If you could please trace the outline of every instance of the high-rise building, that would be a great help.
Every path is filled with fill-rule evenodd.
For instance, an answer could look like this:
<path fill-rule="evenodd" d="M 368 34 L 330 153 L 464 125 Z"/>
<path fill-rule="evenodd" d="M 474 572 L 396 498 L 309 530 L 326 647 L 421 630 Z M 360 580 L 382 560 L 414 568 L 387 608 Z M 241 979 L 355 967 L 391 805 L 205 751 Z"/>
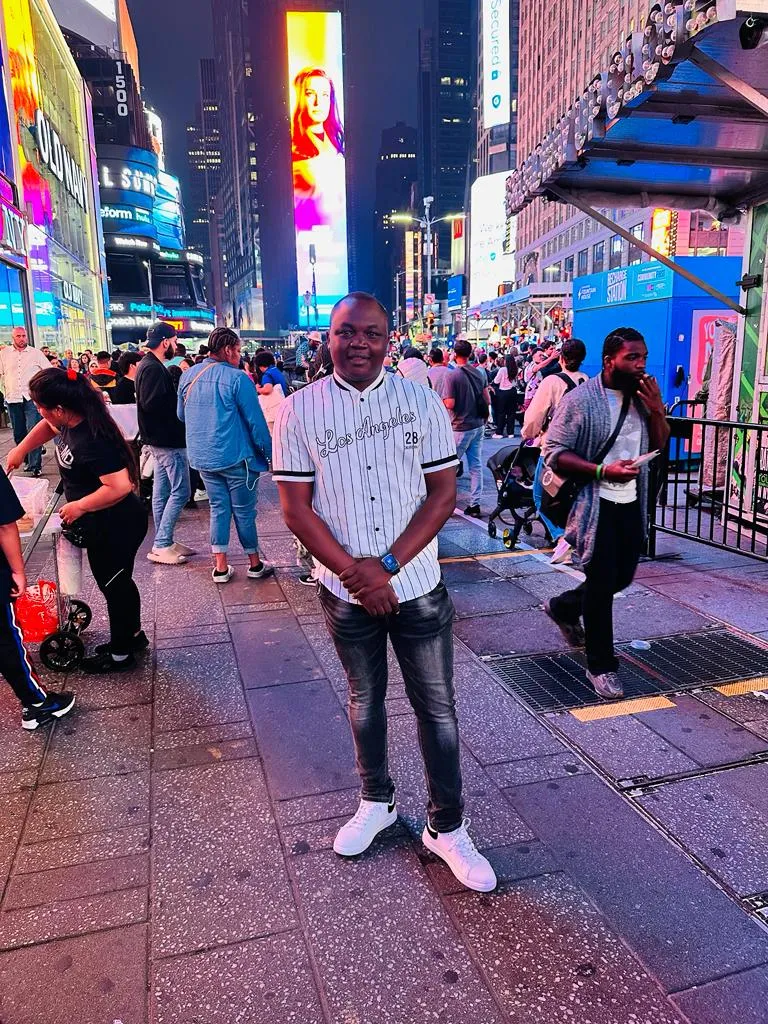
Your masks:
<path fill-rule="evenodd" d="M 270 336 L 299 323 L 298 295 L 309 291 L 311 306 L 316 299 L 326 320 L 331 289 L 321 296 L 323 276 L 332 261 L 344 262 L 338 277 L 346 291 L 348 251 L 354 259 L 354 246 L 349 246 L 343 207 L 346 203 L 344 160 L 350 178 L 343 124 L 337 116 L 334 131 L 320 138 L 323 154 L 292 154 L 292 86 L 297 74 L 315 66 L 324 43 L 310 28 L 325 32 L 325 24 L 306 24 L 297 53 L 289 52 L 288 12 L 320 17 L 340 12 L 339 30 L 344 23 L 344 0 L 214 0 L 214 43 L 220 112 L 222 175 L 220 194 L 222 246 L 228 284 L 227 322 L 243 330 L 266 331 Z M 325 63 L 336 68 L 333 73 L 320 68 L 335 89 L 336 113 L 346 116 L 341 71 L 343 52 L 340 39 Z M 300 217 L 304 221 L 323 220 L 322 241 L 299 243 L 301 255 L 297 255 L 297 232 L 293 222 Z M 322 155 L 324 171 L 316 176 L 312 157 Z M 321 182 L 331 179 L 333 187 L 320 196 Z M 329 201 L 334 209 L 321 208 Z M 295 207 L 294 181 L 298 189 Z"/>
<path fill-rule="evenodd" d="M 417 131 L 398 121 L 393 127 L 385 129 L 382 133 L 380 150 L 377 158 L 374 227 L 374 261 L 376 294 L 388 309 L 393 308 L 394 284 L 394 275 L 400 268 L 404 256 L 403 239 L 403 225 L 392 221 L 392 214 L 410 211 L 412 189 L 417 180 Z"/>
<path fill-rule="evenodd" d="M 652 4 L 647 0 L 554 0 L 546 5 L 534 0 L 520 0 L 517 164 L 522 162 L 556 124 L 595 75 L 608 67 L 609 59 L 631 32 L 643 30 Z M 574 277 L 616 268 L 648 259 L 638 248 L 570 206 L 537 199 L 517 216 L 517 284 L 569 281 Z M 740 254 L 743 248 L 743 230 L 735 228 L 721 232 L 708 216 L 650 209 L 609 209 L 608 214 L 636 237 L 650 244 L 653 238 L 671 255 L 718 254 Z"/>
<path fill-rule="evenodd" d="M 519 16 L 520 0 L 481 0 L 478 5 L 476 139 L 476 175 L 481 176 L 515 168 L 516 162 L 519 56 Z"/>
<path fill-rule="evenodd" d="M 433 196 L 432 213 L 436 218 L 458 213 L 464 209 L 468 186 L 471 182 L 470 161 L 474 150 L 473 127 L 475 44 L 477 0 L 425 0 L 424 28 L 419 34 L 419 178 L 422 197 Z M 438 257 L 443 263 L 449 259 L 452 227 L 444 221 L 438 228 Z"/>
<path fill-rule="evenodd" d="M 213 247 L 210 232 L 219 228 L 214 216 L 214 203 L 221 186 L 221 143 L 219 129 L 219 113 L 215 73 L 215 60 L 203 59 L 200 63 L 200 98 L 198 103 L 195 123 L 187 125 L 187 154 L 189 169 L 189 188 L 187 216 L 189 244 L 200 251 L 204 257 L 209 294 L 213 294 L 211 274 L 211 262 Z"/>

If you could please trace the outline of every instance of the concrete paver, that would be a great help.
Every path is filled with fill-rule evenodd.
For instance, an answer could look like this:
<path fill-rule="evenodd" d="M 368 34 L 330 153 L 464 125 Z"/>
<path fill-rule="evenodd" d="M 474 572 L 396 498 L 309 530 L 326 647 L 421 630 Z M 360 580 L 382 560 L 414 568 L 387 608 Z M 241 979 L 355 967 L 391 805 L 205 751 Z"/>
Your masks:
<path fill-rule="evenodd" d="M 360 858 L 343 862 L 330 851 L 335 831 L 357 805 L 357 781 L 346 713 L 346 683 L 313 590 L 299 585 L 294 545 L 282 522 L 273 485 L 261 487 L 259 525 L 263 553 L 279 567 L 273 581 L 247 581 L 244 556 L 233 550 L 236 579 L 225 589 L 212 584 L 207 549 L 207 505 L 183 516 L 180 537 L 201 552 L 182 567 L 155 567 L 140 556 L 136 569 L 152 648 L 131 675 L 98 679 L 77 673 L 58 679 L 78 692 L 78 714 L 49 733 L 22 735 L 14 702 L 0 690 L 0 1020 L 5 1024 L 169 1024 L 174 1023 L 410 1024 L 433 1019 L 454 1024 L 579 1020 L 586 1024 L 763 1024 L 768 972 L 768 940 L 738 897 L 768 888 L 761 840 L 768 821 L 766 764 L 750 763 L 709 774 L 726 762 L 759 760 L 768 746 L 768 705 L 750 696 L 726 698 L 712 691 L 674 698 L 675 709 L 584 724 L 567 715 L 536 716 L 506 692 L 481 655 L 561 651 L 566 644 L 539 607 L 542 600 L 575 584 L 575 574 L 554 569 L 535 551 L 507 552 L 476 523 L 454 518 L 440 537 L 445 576 L 462 616 L 456 623 L 456 683 L 467 809 L 472 831 L 498 871 L 500 891 L 486 896 L 468 893 L 418 841 L 427 803 L 415 722 L 390 649 L 389 748 L 402 818 Z M 617 601 L 617 636 L 628 639 L 701 629 L 735 609 L 737 587 L 759 626 L 759 602 L 768 600 L 768 571 L 749 560 L 663 537 L 659 548 L 680 558 L 641 565 L 637 585 Z M 105 638 L 104 604 L 91 581 L 84 595 L 95 611 L 88 642 Z M 612 780 L 643 775 L 656 779 L 651 790 L 622 794 Z M 54 984 L 29 986 L 41 970 Z M 589 754 L 598 774 L 573 748 Z"/>

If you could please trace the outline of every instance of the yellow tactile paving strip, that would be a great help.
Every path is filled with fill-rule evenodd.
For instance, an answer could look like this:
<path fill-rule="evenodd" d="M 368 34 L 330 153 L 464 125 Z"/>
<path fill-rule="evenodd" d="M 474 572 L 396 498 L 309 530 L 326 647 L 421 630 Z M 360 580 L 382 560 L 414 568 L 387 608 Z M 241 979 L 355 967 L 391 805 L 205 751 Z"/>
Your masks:
<path fill-rule="evenodd" d="M 754 691 L 768 689 L 768 675 L 739 681 L 713 687 L 717 692 L 725 696 L 733 696 L 742 695 Z"/>
<path fill-rule="evenodd" d="M 667 698 L 662 696 L 642 697 L 609 704 L 571 710 L 570 714 L 581 722 L 585 722 L 625 716 L 644 712 L 676 707 L 674 703 Z"/>

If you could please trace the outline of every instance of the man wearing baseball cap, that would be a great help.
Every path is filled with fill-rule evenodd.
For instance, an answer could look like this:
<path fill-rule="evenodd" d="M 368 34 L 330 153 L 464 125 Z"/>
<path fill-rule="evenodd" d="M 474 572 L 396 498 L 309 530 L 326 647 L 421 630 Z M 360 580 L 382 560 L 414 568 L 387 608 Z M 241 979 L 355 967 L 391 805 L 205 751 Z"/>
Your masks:
<path fill-rule="evenodd" d="M 168 322 L 158 321 L 149 328 L 146 343 L 147 353 L 139 364 L 135 381 L 139 431 L 143 442 L 149 446 L 154 458 L 154 474 L 152 506 L 155 529 L 154 545 L 147 557 L 152 562 L 175 565 L 183 563 L 195 551 L 174 541 L 174 531 L 182 510 L 190 498 L 190 478 L 186 447 L 185 428 L 176 415 L 177 398 L 172 379 L 165 364 L 174 357 L 176 350 L 176 330 Z"/>

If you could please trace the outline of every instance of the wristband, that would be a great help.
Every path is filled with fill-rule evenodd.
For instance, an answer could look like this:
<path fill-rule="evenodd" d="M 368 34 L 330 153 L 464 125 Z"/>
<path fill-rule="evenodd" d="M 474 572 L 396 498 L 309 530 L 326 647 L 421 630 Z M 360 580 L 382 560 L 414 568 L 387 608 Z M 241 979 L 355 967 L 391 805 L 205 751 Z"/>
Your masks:
<path fill-rule="evenodd" d="M 596 480 L 599 481 L 602 479 L 604 472 L 604 464 L 600 463 L 602 464 L 597 465 L 596 470 Z"/>

